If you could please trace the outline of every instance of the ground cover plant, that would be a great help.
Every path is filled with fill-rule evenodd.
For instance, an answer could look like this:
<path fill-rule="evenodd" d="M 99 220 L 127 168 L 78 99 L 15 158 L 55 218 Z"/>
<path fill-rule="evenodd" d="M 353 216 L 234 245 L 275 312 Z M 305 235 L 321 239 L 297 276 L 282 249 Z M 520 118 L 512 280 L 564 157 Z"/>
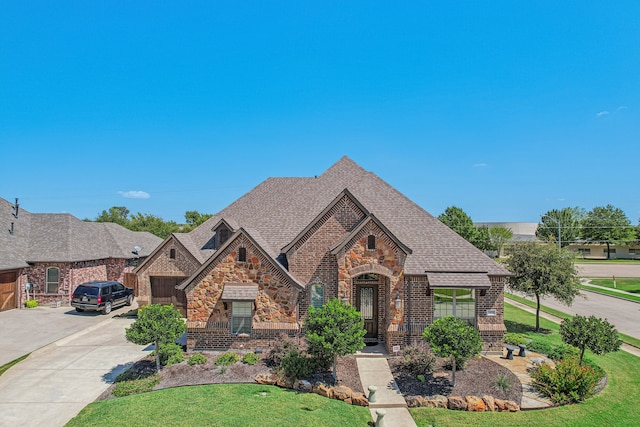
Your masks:
<path fill-rule="evenodd" d="M 498 425 L 539 426 L 601 426 L 605 425 L 630 426 L 637 426 L 637 415 L 640 411 L 640 359 L 628 353 L 621 351 L 600 356 L 594 355 L 587 351 L 588 358 L 598 364 L 607 373 L 607 386 L 598 394 L 579 404 L 567 405 L 539 411 L 525 411 L 517 413 L 472 413 L 426 408 L 411 408 L 410 412 L 419 427 L 436 426 L 483 426 L 492 427 Z M 560 346 L 562 343 L 559 333 L 559 325 L 542 318 L 540 322 L 541 333 L 535 333 L 535 315 L 505 303 L 505 323 L 509 332 L 523 333 L 528 338 L 546 342 L 550 345 Z"/>

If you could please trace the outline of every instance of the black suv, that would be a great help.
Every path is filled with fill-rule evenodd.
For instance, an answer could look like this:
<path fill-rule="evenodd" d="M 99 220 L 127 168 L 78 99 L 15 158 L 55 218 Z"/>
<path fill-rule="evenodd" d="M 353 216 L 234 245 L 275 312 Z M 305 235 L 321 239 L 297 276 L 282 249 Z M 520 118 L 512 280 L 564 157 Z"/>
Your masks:
<path fill-rule="evenodd" d="M 70 306 L 75 307 L 76 311 L 81 312 L 86 310 L 101 311 L 103 315 L 110 313 L 112 309 L 124 305 L 131 305 L 134 297 L 133 293 L 133 289 L 125 287 L 122 283 L 111 281 L 95 281 L 81 284 L 75 289 Z"/>

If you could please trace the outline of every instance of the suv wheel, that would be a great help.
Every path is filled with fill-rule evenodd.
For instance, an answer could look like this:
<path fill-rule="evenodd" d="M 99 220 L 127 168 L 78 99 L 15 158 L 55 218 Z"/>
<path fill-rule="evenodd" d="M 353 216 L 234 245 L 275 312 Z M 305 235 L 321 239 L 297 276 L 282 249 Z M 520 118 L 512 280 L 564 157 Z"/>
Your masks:
<path fill-rule="evenodd" d="M 102 311 L 102 314 L 106 314 L 105 315 L 110 313 L 112 308 L 112 303 L 110 302 L 106 302 L 104 307 Z"/>
<path fill-rule="evenodd" d="M 74 309 L 78 312 L 84 312 L 84 309 L 77 307 Z"/>
<path fill-rule="evenodd" d="M 127 306 L 131 306 L 132 304 L 133 299 L 133 295 L 128 295 L 127 297 L 126 304 Z"/>

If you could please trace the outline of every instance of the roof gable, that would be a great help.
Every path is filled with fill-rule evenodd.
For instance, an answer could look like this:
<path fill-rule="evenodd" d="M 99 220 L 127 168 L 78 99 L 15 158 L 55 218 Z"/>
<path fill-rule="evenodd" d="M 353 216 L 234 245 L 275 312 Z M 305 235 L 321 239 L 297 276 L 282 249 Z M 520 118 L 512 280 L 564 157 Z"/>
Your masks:
<path fill-rule="evenodd" d="M 402 242 L 376 218 L 373 214 L 370 214 L 340 242 L 329 251 L 334 255 L 337 255 L 344 249 L 346 245 L 353 241 L 363 229 L 371 224 L 373 224 L 383 231 L 399 249 L 403 251 L 405 255 L 411 254 L 412 250 Z"/>

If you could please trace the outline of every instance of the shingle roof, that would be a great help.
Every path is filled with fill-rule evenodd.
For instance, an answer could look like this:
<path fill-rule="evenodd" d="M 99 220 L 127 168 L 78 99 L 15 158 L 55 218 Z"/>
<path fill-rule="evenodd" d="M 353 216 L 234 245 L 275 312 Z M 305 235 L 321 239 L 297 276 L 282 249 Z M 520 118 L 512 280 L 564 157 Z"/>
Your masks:
<path fill-rule="evenodd" d="M 405 263 L 405 274 L 423 274 L 427 271 L 462 271 L 484 272 L 490 275 L 508 275 L 509 271 L 496 263 L 460 236 L 373 173 L 364 170 L 346 155 L 321 175 L 314 178 L 269 178 L 191 232 L 191 237 L 200 251 L 212 237 L 211 228 L 223 218 L 234 221 L 244 228 L 256 230 L 269 245 L 269 254 L 275 259 L 283 248 L 290 244 L 297 235 L 346 188 L 369 212 L 374 214 L 397 238 L 412 250 Z"/>
<path fill-rule="evenodd" d="M 478 272 L 427 272 L 427 276 L 430 288 L 467 288 L 488 289 L 491 287 L 491 283 L 486 273 Z"/>
<path fill-rule="evenodd" d="M 0 232 L 0 270 L 26 267 L 28 262 L 75 262 L 110 258 L 131 259 L 137 256 L 132 253 L 135 245 L 142 248 L 138 255 L 143 257 L 149 255 L 163 240 L 149 232 L 133 232 L 115 223 L 99 223 L 82 221 L 69 214 L 36 214 L 20 209 L 17 219 L 13 214 L 13 205 L 0 197 L 0 224 L 7 227 Z M 8 230 L 12 221 L 14 225 L 14 236 L 10 235 Z"/>
<path fill-rule="evenodd" d="M 257 297 L 259 288 L 258 284 L 252 283 L 225 283 L 224 286 L 221 298 L 224 301 L 229 301 L 233 300 L 240 301 L 255 301 Z"/>

